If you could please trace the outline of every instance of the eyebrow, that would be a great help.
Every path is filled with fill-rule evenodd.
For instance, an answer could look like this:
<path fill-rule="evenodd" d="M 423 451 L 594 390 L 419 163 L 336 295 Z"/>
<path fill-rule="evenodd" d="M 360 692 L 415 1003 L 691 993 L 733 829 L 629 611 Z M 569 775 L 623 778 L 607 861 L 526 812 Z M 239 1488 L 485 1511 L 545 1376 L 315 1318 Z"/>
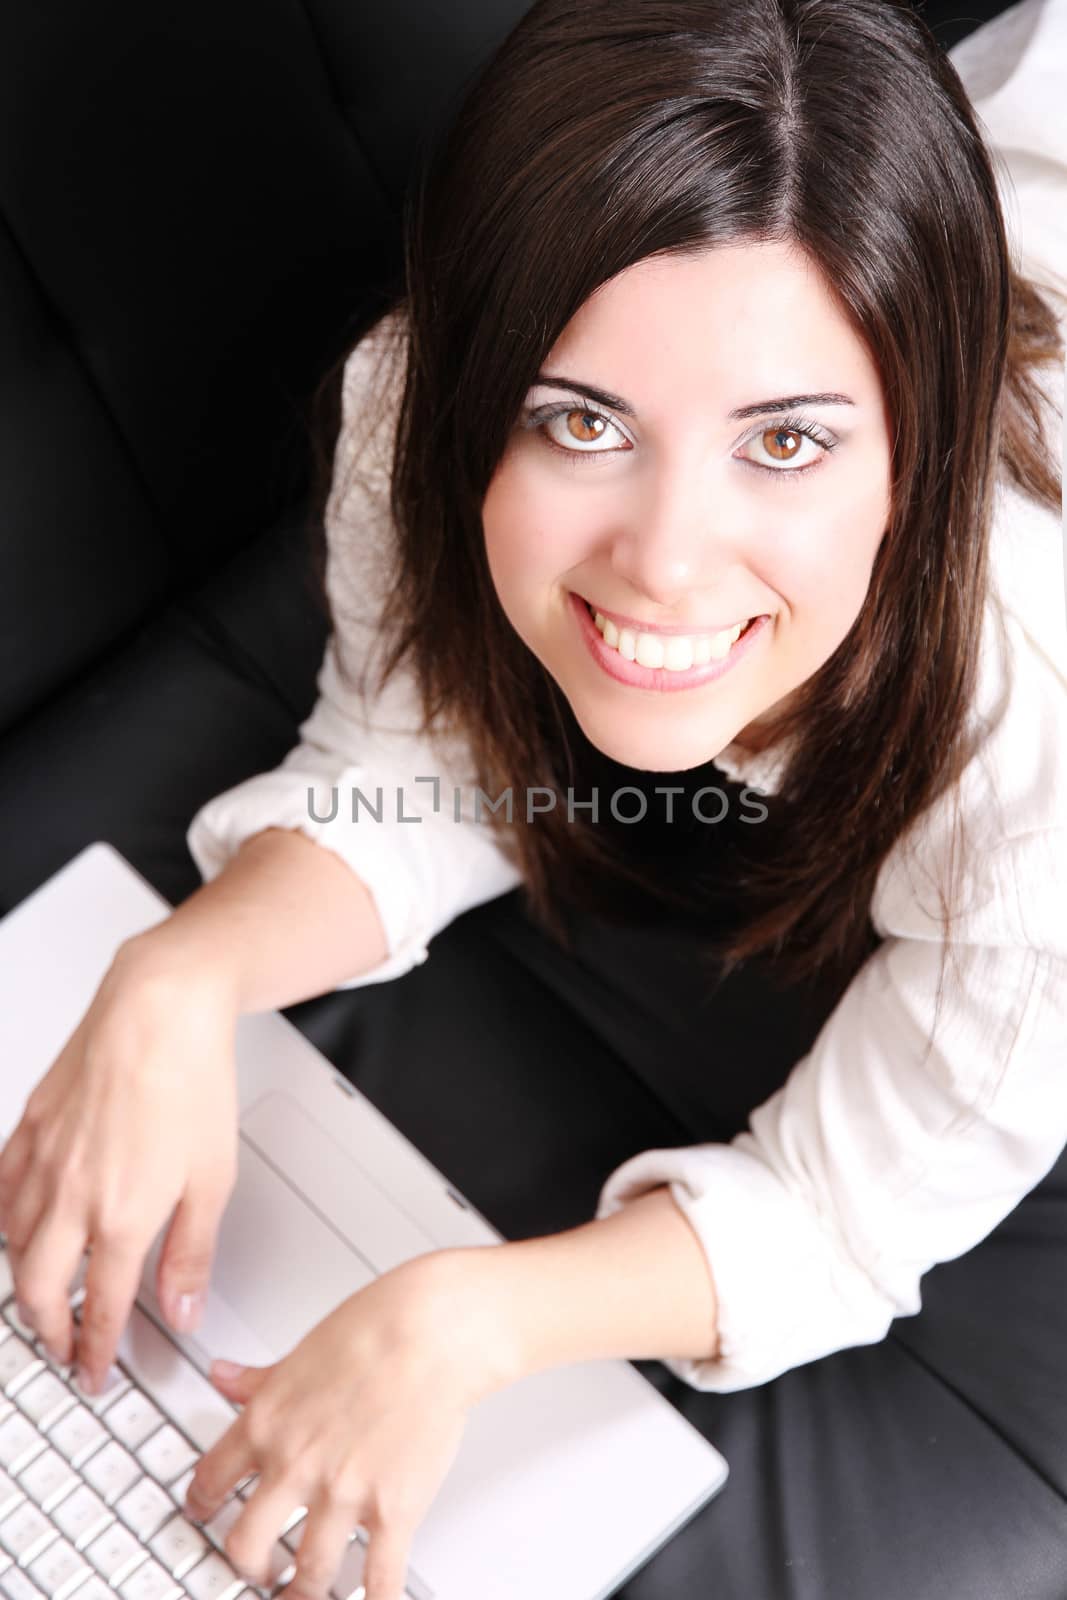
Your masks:
<path fill-rule="evenodd" d="M 729 420 L 740 420 L 805 405 L 855 405 L 855 401 L 846 395 L 834 392 L 802 394 L 770 398 L 750 403 L 733 409 L 728 414 Z M 627 416 L 635 416 L 634 408 L 623 399 L 584 382 L 566 377 L 539 373 L 534 380 L 534 385 L 577 391 L 597 403 Z"/>

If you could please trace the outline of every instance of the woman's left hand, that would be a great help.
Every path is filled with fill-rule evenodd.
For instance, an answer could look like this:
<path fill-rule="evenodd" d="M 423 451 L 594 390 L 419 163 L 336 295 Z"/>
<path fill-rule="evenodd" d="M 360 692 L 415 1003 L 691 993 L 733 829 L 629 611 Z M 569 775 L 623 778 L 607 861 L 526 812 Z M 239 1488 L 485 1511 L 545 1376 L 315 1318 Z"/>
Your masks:
<path fill-rule="evenodd" d="M 472 1252 L 437 1252 L 405 1262 L 350 1297 L 313 1328 L 285 1358 L 268 1367 L 239 1367 L 231 1378 L 211 1368 L 216 1388 L 244 1409 L 222 1438 L 200 1459 L 187 1493 L 186 1508 L 192 1519 L 209 1522 L 241 1479 L 258 1472 L 259 1482 L 225 1540 L 226 1553 L 242 1577 L 266 1588 L 271 1551 L 296 1506 L 309 1507 L 290 1585 L 282 1592 L 286 1600 L 326 1600 L 357 1522 L 369 1535 L 364 1579 L 367 1600 L 402 1600 L 410 1543 L 458 1451 L 469 1408 L 507 1379 L 493 1365 L 493 1344 L 457 1304 L 455 1271 Z"/>

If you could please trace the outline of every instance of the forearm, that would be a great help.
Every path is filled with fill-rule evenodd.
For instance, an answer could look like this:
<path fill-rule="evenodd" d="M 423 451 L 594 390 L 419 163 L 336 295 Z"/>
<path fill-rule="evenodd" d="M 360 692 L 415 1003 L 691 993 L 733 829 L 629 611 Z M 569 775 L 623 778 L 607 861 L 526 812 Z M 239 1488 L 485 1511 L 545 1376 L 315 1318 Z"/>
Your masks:
<path fill-rule="evenodd" d="M 385 936 L 371 893 L 344 860 L 298 831 L 269 828 L 249 838 L 217 877 L 200 887 L 163 922 L 125 943 L 118 955 L 123 965 L 142 974 L 158 973 L 180 981 L 184 975 L 207 975 L 230 988 L 237 1013 L 279 1008 L 328 991 L 381 963 L 388 953 Z"/>
<path fill-rule="evenodd" d="M 555 1235 L 492 1247 L 445 1251 L 440 1262 L 471 1329 L 489 1353 L 486 1386 L 489 1390 L 548 1367 L 591 1359 L 713 1358 L 717 1353 L 717 1304 L 713 1278 L 700 1242 L 665 1186 L 643 1194 L 612 1215 Z"/>

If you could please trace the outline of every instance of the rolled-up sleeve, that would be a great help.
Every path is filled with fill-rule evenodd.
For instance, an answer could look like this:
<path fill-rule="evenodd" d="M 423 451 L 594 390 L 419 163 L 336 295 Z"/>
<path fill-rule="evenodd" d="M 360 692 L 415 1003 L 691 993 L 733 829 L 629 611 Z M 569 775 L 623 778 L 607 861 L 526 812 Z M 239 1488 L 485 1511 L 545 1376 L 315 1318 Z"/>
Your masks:
<path fill-rule="evenodd" d="M 386 555 L 393 532 L 388 508 L 392 429 L 399 389 L 395 372 L 383 390 L 377 387 L 381 324 L 356 347 L 345 368 L 342 428 L 326 515 L 327 552 L 326 585 L 335 620 L 317 679 L 318 699 L 298 731 L 300 741 L 275 769 L 251 777 L 205 803 L 194 816 L 185 836 L 191 854 L 205 882 L 220 873 L 245 840 L 268 828 L 294 829 L 343 858 L 372 894 L 386 936 L 387 956 L 380 964 L 337 985 L 342 990 L 398 977 L 426 959 L 430 940 L 459 914 L 516 886 L 522 878 L 502 850 L 483 803 L 480 808 L 467 745 L 459 738 L 423 734 L 413 675 L 403 666 L 380 692 L 373 691 Z"/>
<path fill-rule="evenodd" d="M 218 875 L 246 839 L 267 828 L 295 829 L 345 860 L 372 894 L 386 937 L 388 954 L 384 961 L 336 986 L 345 989 L 396 978 L 426 959 L 430 940 L 461 913 L 516 886 L 522 877 L 501 852 L 484 816 L 477 821 L 472 812 L 473 786 L 457 764 L 443 762 L 436 747 L 416 736 L 344 726 L 345 738 L 337 737 L 339 713 L 325 690 L 307 722 L 301 725 L 302 740 L 274 770 L 254 776 L 207 802 L 196 814 L 187 832 L 187 845 L 205 882 Z M 337 681 L 331 654 L 319 682 Z M 455 795 L 460 796 L 460 821 L 456 818 Z"/>
<path fill-rule="evenodd" d="M 1062 916 L 1067 830 L 1056 828 L 1010 840 L 986 859 L 988 898 L 975 923 L 990 923 L 990 907 L 1009 908 L 997 934 L 977 942 L 962 931 L 946 976 L 941 1018 L 930 1046 L 942 946 L 931 938 L 891 936 L 867 960 L 824 1025 L 813 1047 L 731 1143 L 643 1152 L 616 1169 L 602 1189 L 596 1215 L 607 1216 L 648 1189 L 666 1184 L 704 1249 L 718 1297 L 719 1354 L 712 1360 L 669 1360 L 664 1364 L 695 1389 L 729 1391 L 753 1386 L 836 1350 L 880 1341 L 894 1318 L 921 1310 L 920 1279 L 934 1264 L 960 1256 L 981 1241 L 1049 1171 L 1067 1143 L 1067 947 Z"/>

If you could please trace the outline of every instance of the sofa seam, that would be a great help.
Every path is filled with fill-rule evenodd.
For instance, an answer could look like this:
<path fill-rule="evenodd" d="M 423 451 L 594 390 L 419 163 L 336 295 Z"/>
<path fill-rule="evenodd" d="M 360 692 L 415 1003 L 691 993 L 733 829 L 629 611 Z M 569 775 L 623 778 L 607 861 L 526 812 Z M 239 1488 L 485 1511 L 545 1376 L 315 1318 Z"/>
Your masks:
<path fill-rule="evenodd" d="M 363 137 L 354 129 L 344 111 L 345 101 L 340 92 L 318 29 L 307 0 L 297 0 L 298 8 L 303 18 L 329 92 L 330 101 L 347 138 L 356 150 L 366 170 L 372 179 L 382 200 L 391 214 L 395 215 L 395 205 L 394 200 L 375 163 L 369 154 Z"/>
<path fill-rule="evenodd" d="M 168 557 L 173 563 L 174 553 L 170 540 L 168 524 L 127 436 L 87 357 L 75 324 L 64 316 L 24 246 L 7 208 L 0 209 L 0 223 L 37 296 L 50 331 L 60 345 L 69 352 L 110 432 L 114 438 L 137 486 L 137 490 L 150 514 L 166 547 Z"/>
<path fill-rule="evenodd" d="M 926 1372 L 958 1401 L 1026 1467 L 1056 1498 L 1061 1504 L 1067 1505 L 1067 1490 L 1054 1482 L 1048 1475 L 1027 1453 L 1025 1449 L 1009 1437 L 1000 1426 L 925 1358 L 891 1329 L 886 1335 L 903 1353 Z"/>

